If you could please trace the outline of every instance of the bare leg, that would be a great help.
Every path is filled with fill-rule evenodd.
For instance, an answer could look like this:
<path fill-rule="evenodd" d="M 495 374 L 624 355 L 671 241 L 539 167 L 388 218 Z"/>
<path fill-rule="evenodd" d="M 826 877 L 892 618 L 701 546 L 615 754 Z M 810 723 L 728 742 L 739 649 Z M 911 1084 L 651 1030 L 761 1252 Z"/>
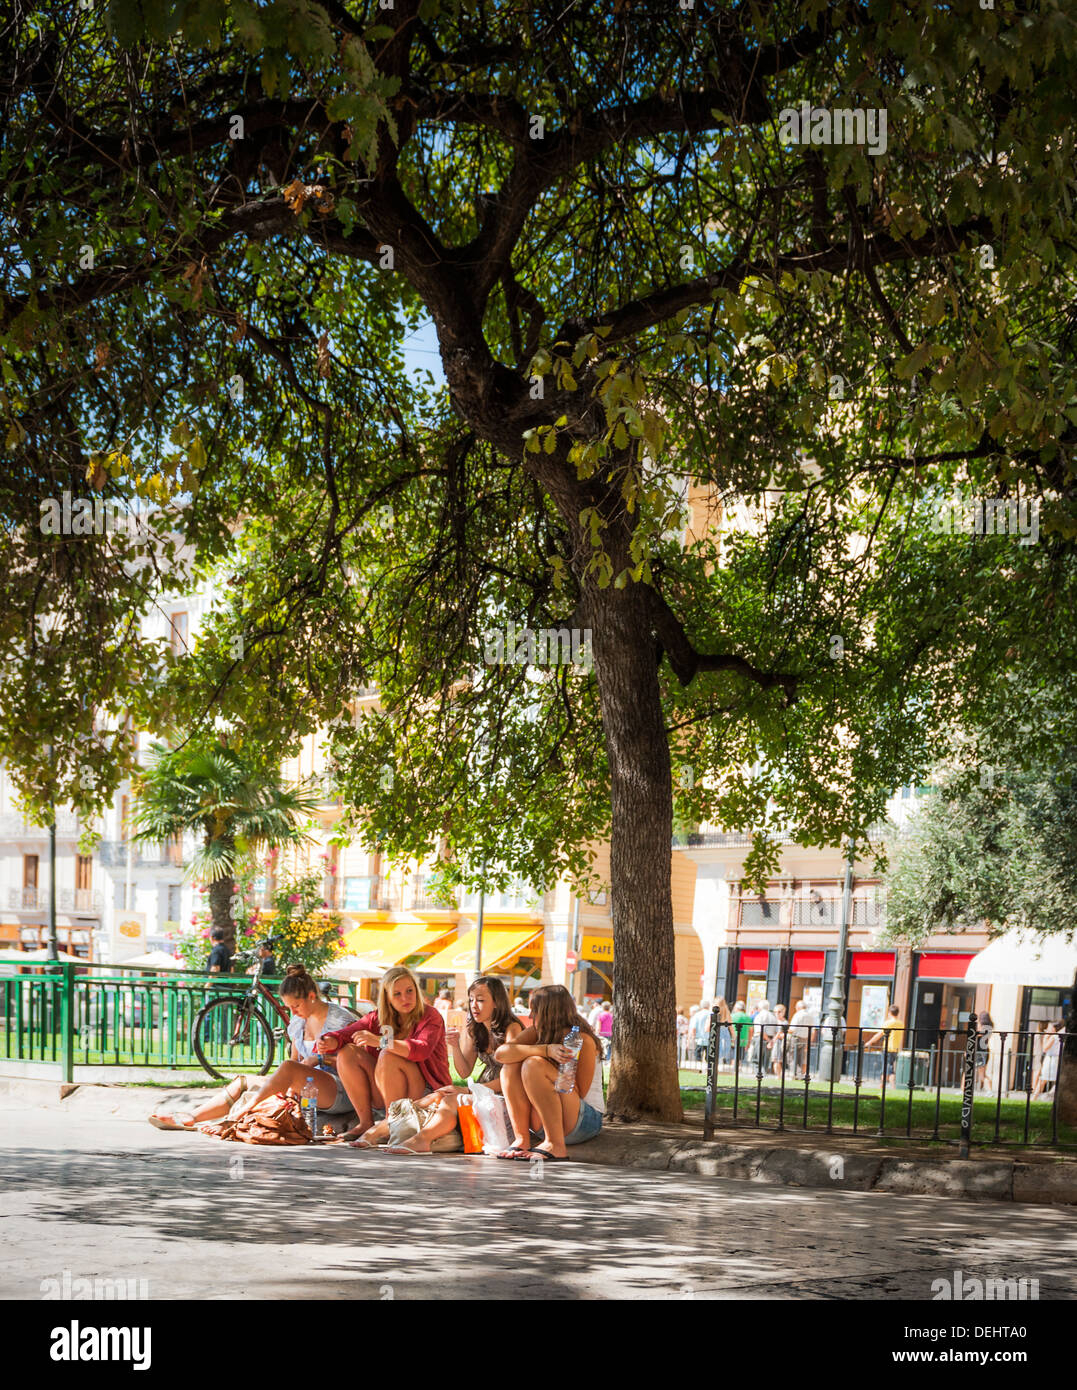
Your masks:
<path fill-rule="evenodd" d="M 532 1114 L 531 1103 L 524 1086 L 522 1075 L 522 1063 L 507 1063 L 502 1066 L 500 1074 L 503 1095 L 505 1099 L 513 1129 L 513 1137 L 509 1148 L 518 1149 L 525 1149 L 529 1147 L 528 1131 Z"/>
<path fill-rule="evenodd" d="M 442 1090 L 417 1102 L 421 1108 L 436 1110 L 435 1116 L 414 1136 L 399 1147 L 415 1153 L 430 1153 L 433 1140 L 453 1132 L 457 1122 L 457 1101 L 455 1087 L 447 1094 Z"/>
<path fill-rule="evenodd" d="M 375 1068 L 375 1080 L 387 1106 L 397 1099 L 410 1098 L 416 1101 L 422 1097 L 425 1089 L 425 1081 L 417 1064 L 387 1050 L 379 1052 Z"/>
<path fill-rule="evenodd" d="M 523 1084 L 529 1098 L 541 1117 L 545 1138 L 538 1146 L 539 1151 L 547 1151 L 558 1157 L 568 1156 L 564 1140 L 565 1134 L 574 1128 L 578 1119 L 581 1100 L 577 1092 L 557 1093 L 554 1088 L 557 1077 L 557 1067 L 551 1062 L 539 1057 L 529 1057 L 522 1064 Z"/>
<path fill-rule="evenodd" d="M 189 1114 L 179 1113 L 176 1107 L 153 1111 L 154 1118 L 168 1120 L 185 1128 L 191 1128 L 200 1123 L 224 1117 L 245 1089 L 247 1078 L 243 1076 L 236 1076 L 227 1086 L 216 1092 Z"/>
<path fill-rule="evenodd" d="M 252 1106 L 271 1096 L 286 1093 L 290 1087 L 301 1088 L 309 1076 L 314 1078 L 317 1085 L 317 1100 L 319 1105 L 330 1106 L 338 1094 L 333 1079 L 325 1072 L 303 1063 L 287 1060 L 280 1065 L 271 1077 L 267 1078 L 258 1088 L 251 1101 Z"/>
<path fill-rule="evenodd" d="M 338 1074 L 358 1118 L 355 1126 L 335 1138 L 337 1143 L 355 1140 L 373 1126 L 373 1108 L 386 1109 L 386 1102 L 375 1078 L 376 1060 L 364 1049 L 349 1045 L 339 1050 L 335 1057 Z"/>

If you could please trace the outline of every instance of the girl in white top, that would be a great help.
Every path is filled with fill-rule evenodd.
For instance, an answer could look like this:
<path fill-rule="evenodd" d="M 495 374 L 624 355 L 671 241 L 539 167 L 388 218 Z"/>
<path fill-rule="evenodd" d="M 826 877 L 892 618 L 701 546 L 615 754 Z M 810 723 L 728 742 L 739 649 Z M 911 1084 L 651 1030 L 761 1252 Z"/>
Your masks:
<path fill-rule="evenodd" d="M 575 1001 L 564 986 L 553 985 L 537 988 L 531 995 L 532 1026 L 497 1049 L 493 1056 L 501 1066 L 501 1084 L 514 1130 L 513 1144 L 497 1157 L 521 1160 L 539 1159 L 561 1161 L 568 1159 L 567 1147 L 585 1141 L 600 1133 L 605 1107 L 602 1084 L 601 1043 L 590 1026 L 577 1012 Z M 564 1093 L 555 1089 L 560 1064 L 572 1056 L 562 1043 L 574 1026 L 583 1035 L 573 1087 Z M 538 1136 L 533 1148 L 529 1132 Z"/>

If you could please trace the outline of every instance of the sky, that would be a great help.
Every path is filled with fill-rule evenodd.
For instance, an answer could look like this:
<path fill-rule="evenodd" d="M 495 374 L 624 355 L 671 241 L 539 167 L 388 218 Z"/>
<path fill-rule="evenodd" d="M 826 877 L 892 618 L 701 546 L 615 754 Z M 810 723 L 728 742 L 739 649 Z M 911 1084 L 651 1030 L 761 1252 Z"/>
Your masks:
<path fill-rule="evenodd" d="M 445 377 L 442 369 L 433 319 L 427 318 L 416 331 L 405 337 L 403 348 L 407 372 L 412 375 L 428 372 L 434 376 L 435 388 L 445 385 Z"/>

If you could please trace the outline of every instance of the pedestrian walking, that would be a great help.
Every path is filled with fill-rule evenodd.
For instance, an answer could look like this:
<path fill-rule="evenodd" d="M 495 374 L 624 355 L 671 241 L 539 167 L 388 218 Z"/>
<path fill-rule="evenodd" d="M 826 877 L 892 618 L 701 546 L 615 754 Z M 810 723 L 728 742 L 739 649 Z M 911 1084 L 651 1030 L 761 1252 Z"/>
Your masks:
<path fill-rule="evenodd" d="M 976 1047 L 975 1064 L 977 1076 L 977 1088 L 988 1091 L 987 1070 L 989 1059 L 990 1038 L 994 1028 L 993 1021 L 988 1011 L 984 1010 L 978 1016 L 977 1040 Z"/>
<path fill-rule="evenodd" d="M 603 1000 L 597 1012 L 597 1026 L 595 1030 L 602 1041 L 603 1053 L 603 1059 L 608 1059 L 611 1055 L 613 1020 L 613 1013 L 612 1002 Z"/>
<path fill-rule="evenodd" d="M 1038 1077 L 1031 1098 L 1036 1101 L 1048 1086 L 1055 1084 L 1058 1076 L 1059 1058 L 1061 1047 L 1060 1025 L 1050 1022 L 1045 1031 L 1042 1052 L 1042 1058 Z"/>
<path fill-rule="evenodd" d="M 753 1019 L 754 1029 L 750 1062 L 758 1068 L 760 1075 L 766 1068 L 773 1037 L 778 1030 L 778 1016 L 771 1008 L 768 1000 L 764 999 Z"/>
<path fill-rule="evenodd" d="M 752 1018 L 745 1008 L 745 1002 L 739 998 L 735 1003 L 731 1018 L 735 1033 L 736 1055 L 743 1057 L 744 1051 L 748 1046 L 751 1032 Z"/>

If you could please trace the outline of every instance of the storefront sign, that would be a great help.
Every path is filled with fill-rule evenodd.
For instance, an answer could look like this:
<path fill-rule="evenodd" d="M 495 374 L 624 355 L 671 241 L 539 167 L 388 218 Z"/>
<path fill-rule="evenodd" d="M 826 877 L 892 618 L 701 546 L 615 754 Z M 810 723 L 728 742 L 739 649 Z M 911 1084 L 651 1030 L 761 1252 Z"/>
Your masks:
<path fill-rule="evenodd" d="M 614 943 L 612 937 L 585 936 L 582 941 L 579 953 L 581 958 L 597 961 L 610 962 L 614 961 Z"/>
<path fill-rule="evenodd" d="M 147 949 L 145 933 L 146 921 L 146 913 L 130 911 L 118 911 L 115 918 L 111 938 L 111 954 L 113 963 L 119 963 L 134 956 L 144 954 Z"/>

